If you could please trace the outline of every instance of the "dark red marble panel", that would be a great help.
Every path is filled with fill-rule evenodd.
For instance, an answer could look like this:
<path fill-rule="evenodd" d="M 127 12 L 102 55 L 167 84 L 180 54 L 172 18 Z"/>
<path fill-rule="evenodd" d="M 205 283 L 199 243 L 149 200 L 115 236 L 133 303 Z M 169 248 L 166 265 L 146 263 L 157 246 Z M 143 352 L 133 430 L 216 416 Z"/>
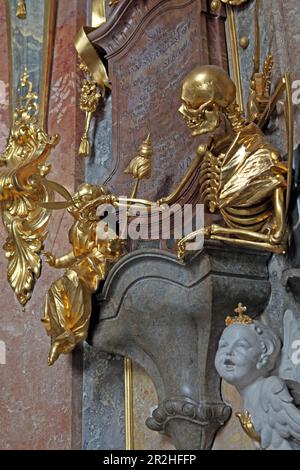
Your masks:
<path fill-rule="evenodd" d="M 130 193 L 133 182 L 123 173 L 130 160 L 134 157 L 138 147 L 149 131 L 151 132 L 154 151 L 152 179 L 142 183 L 140 195 L 148 198 L 155 199 L 168 193 L 185 172 L 193 159 L 198 141 L 191 138 L 190 133 L 178 111 L 180 105 L 181 83 L 187 73 L 197 65 L 211 63 L 227 68 L 226 48 L 223 16 L 212 15 L 208 7 L 209 2 L 196 0 L 155 0 L 121 2 L 107 24 L 91 35 L 94 44 L 106 51 L 112 88 L 113 112 L 113 156 L 111 168 L 107 180 L 113 191 L 123 195 Z M 192 183 L 183 200 L 188 200 L 196 188 Z"/>

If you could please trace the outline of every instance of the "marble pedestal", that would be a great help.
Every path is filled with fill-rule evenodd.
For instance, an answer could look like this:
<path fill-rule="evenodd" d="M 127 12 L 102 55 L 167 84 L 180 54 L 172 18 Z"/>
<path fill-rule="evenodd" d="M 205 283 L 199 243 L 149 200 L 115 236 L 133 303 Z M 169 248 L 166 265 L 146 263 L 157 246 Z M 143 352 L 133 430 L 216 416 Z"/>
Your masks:
<path fill-rule="evenodd" d="M 91 332 L 90 342 L 98 350 L 129 357 L 143 367 L 149 374 L 156 388 L 159 405 L 145 424 L 152 430 L 165 433 L 170 436 L 178 450 L 210 449 L 217 431 L 230 417 L 231 409 L 222 400 L 220 389 L 220 379 L 214 367 L 214 359 L 226 315 L 232 315 L 239 301 L 248 306 L 250 316 L 257 316 L 263 312 L 270 295 L 267 266 L 270 255 L 260 252 L 237 249 L 209 241 L 201 253 L 191 255 L 183 265 L 174 256 L 158 250 L 138 251 L 126 256 L 114 267 L 105 283 L 99 302 L 99 321 Z"/>

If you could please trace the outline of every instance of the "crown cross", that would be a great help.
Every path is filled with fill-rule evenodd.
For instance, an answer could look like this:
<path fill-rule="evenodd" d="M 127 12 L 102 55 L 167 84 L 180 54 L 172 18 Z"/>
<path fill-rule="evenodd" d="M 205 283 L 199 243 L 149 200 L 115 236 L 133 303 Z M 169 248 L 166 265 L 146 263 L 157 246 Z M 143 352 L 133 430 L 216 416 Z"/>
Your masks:
<path fill-rule="evenodd" d="M 237 308 L 234 310 L 237 315 L 241 317 L 247 312 L 247 308 L 245 305 L 244 307 L 242 303 L 239 303 Z"/>
<path fill-rule="evenodd" d="M 237 315 L 233 317 L 229 316 L 226 318 L 225 322 L 226 326 L 229 326 L 235 324 L 243 324 L 248 325 L 253 323 L 253 319 L 247 315 L 246 316 L 247 309 L 248 308 L 241 303 L 239 303 L 237 308 L 234 310 Z"/>

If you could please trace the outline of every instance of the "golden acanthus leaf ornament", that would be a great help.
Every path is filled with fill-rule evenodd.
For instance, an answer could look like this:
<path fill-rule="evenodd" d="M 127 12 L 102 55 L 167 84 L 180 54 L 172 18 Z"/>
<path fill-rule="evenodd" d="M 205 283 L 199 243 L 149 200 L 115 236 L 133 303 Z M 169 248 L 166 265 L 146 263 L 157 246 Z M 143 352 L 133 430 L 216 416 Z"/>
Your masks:
<path fill-rule="evenodd" d="M 38 111 L 37 96 L 33 91 L 26 68 L 20 80 L 19 92 L 20 96 L 18 106 L 14 114 L 14 119 L 7 146 L 4 152 L 0 157 L 0 206 L 3 223 L 8 235 L 4 248 L 8 262 L 7 278 L 21 305 L 25 305 L 31 297 L 35 282 L 40 275 L 41 269 L 41 262 L 40 255 L 46 235 L 46 229 L 51 213 L 46 209 L 40 207 L 39 203 L 51 200 L 51 194 L 44 183 L 45 177 L 50 170 L 50 166 L 45 165 L 51 149 L 58 143 L 58 136 L 49 136 L 40 126 L 37 119 Z"/>

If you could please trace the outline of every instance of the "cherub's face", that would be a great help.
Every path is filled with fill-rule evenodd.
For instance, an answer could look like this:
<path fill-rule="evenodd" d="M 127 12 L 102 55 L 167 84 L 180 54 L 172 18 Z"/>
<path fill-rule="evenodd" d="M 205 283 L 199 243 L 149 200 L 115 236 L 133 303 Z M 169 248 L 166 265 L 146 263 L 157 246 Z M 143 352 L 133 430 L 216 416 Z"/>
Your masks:
<path fill-rule="evenodd" d="M 243 388 L 257 379 L 261 374 L 259 364 L 262 353 L 261 343 L 258 336 L 249 325 L 236 324 L 226 328 L 223 333 L 219 343 L 219 347 L 215 359 L 215 366 L 220 376 L 229 383 L 239 388 Z"/>

